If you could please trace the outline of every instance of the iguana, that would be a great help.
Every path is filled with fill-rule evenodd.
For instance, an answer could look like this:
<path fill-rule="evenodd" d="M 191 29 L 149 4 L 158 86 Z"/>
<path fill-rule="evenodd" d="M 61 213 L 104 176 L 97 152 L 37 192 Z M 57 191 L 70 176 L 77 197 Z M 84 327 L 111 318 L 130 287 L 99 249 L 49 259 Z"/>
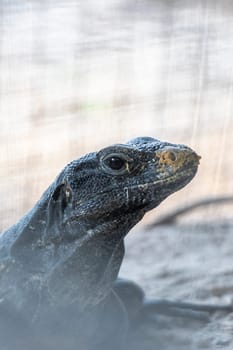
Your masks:
<path fill-rule="evenodd" d="M 147 137 L 140 137 L 123 144 L 116 144 L 73 161 L 65 167 L 31 210 L 17 223 L 4 232 L 0 237 L 0 350 L 30 349 L 47 350 L 113 350 L 126 349 L 128 331 L 133 323 L 140 322 L 140 316 L 149 308 L 144 302 L 144 295 L 139 286 L 126 281 L 118 280 L 118 274 L 124 254 L 124 237 L 143 217 L 145 213 L 159 205 L 164 199 L 190 182 L 196 173 L 200 157 L 187 146 L 177 145 Z M 161 303 L 156 304 L 166 312 L 171 305 Z"/>

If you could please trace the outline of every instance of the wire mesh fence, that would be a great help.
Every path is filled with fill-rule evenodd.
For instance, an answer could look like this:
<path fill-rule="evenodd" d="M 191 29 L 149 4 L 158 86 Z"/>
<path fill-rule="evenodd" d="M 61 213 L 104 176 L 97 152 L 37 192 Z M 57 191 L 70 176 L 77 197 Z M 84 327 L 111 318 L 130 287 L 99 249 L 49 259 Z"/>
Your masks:
<path fill-rule="evenodd" d="M 232 58 L 233 52 L 233 6 L 231 1 L 201 0 L 195 2 L 147 0 L 141 1 L 122 0 L 94 1 L 66 1 L 62 0 L 32 1 L 4 1 L 0 3 L 0 189 L 1 196 L 0 213 L 0 229 L 6 228 L 29 209 L 47 186 L 66 163 L 82 154 L 116 142 L 123 142 L 135 136 L 146 135 L 173 142 L 189 144 L 202 156 L 200 171 L 191 185 L 166 201 L 159 209 L 162 213 L 167 208 L 176 206 L 179 201 L 183 204 L 199 197 L 233 193 L 233 92 L 232 88 L 233 78 Z M 229 205 L 224 211 L 211 208 L 200 215 L 215 217 L 230 215 L 232 209 Z"/>

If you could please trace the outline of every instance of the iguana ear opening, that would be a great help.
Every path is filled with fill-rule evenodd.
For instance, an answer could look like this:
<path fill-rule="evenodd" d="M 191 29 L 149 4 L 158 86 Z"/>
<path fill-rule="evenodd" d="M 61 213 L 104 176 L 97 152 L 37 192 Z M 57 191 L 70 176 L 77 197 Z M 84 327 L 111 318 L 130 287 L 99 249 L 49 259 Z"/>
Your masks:
<path fill-rule="evenodd" d="M 64 182 L 63 182 L 55 188 L 49 200 L 48 209 L 48 222 L 47 220 L 48 225 L 46 226 L 50 226 L 55 225 L 62 222 L 64 214 L 64 212 L 67 207 L 71 202 L 72 198 L 72 191 L 68 184 Z"/>

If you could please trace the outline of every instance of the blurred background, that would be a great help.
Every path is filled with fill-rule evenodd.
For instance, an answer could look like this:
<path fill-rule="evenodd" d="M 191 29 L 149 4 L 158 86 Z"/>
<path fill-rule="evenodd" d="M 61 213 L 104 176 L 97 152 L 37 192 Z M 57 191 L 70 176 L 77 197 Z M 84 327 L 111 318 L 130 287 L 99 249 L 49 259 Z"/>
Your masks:
<path fill-rule="evenodd" d="M 199 172 L 191 184 L 169 198 L 147 216 L 143 223 L 153 222 L 173 210 L 203 198 L 233 195 L 233 0 L 19 0 L 0 0 L 0 231 L 14 223 L 35 203 L 42 193 L 66 164 L 84 154 L 118 142 L 122 143 L 136 136 L 149 136 L 175 143 L 188 144 L 202 156 Z M 153 231 L 145 231 L 142 226 L 126 239 L 127 253 L 121 271 L 121 275 L 139 282 L 150 297 L 155 297 L 214 303 L 233 303 L 233 270 L 232 266 L 233 226 L 233 201 L 225 205 L 210 205 L 181 218 L 178 225 L 160 227 Z M 165 337 L 172 345 L 172 349 L 191 349 L 187 339 L 196 344 L 192 349 L 218 349 L 232 350 L 233 314 L 228 317 L 219 317 L 195 333 L 192 326 L 189 331 L 169 333 L 165 327 Z M 176 348 L 170 339 L 176 339 Z"/>
<path fill-rule="evenodd" d="M 231 0 L 96 0 L 39 0 L 0 0 L 0 7 L 0 220 L 0 230 L 12 224 L 32 206 L 66 163 L 79 156 L 117 142 L 121 143 L 136 136 L 150 136 L 171 142 L 187 144 L 195 149 L 202 157 L 199 173 L 189 186 L 171 197 L 150 215 L 156 217 L 179 206 L 204 197 L 233 194 L 233 4 Z M 198 213 L 200 219 L 221 219 L 232 215 L 233 205 L 222 207 L 210 206 Z"/>

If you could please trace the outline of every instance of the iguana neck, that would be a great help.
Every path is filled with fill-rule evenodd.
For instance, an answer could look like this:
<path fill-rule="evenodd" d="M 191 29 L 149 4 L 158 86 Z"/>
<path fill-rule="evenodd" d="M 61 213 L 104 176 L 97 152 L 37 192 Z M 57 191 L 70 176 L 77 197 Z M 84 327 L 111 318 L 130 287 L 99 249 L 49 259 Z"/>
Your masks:
<path fill-rule="evenodd" d="M 55 220 L 55 225 L 49 225 L 48 211 L 50 187 L 30 212 L 26 215 L 15 225 L 4 233 L 2 239 L 7 240 L 6 246 L 10 247 L 9 254 L 17 266 L 21 265 L 23 273 L 29 276 L 37 276 L 40 280 L 41 285 L 47 286 L 47 291 L 49 296 L 54 303 L 67 304 L 77 302 L 84 307 L 90 306 L 96 304 L 108 294 L 113 282 L 117 277 L 124 253 L 124 248 L 123 239 L 128 232 L 143 216 L 130 213 L 130 221 L 125 213 L 110 219 L 106 217 L 99 220 L 93 220 L 91 223 L 83 219 L 66 226 L 59 225 Z"/>

